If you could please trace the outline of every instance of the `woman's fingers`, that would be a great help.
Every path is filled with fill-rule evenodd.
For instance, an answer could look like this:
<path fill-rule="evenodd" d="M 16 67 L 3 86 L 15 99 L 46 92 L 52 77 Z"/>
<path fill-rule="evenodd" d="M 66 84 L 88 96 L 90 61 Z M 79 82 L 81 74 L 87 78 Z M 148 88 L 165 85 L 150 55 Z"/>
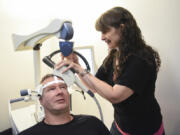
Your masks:
<path fill-rule="evenodd" d="M 65 60 L 67 61 L 63 60 L 61 61 L 57 64 L 55 65 L 55 69 L 58 69 L 64 66 L 68 66 L 65 68 L 66 69 L 61 72 L 63 73 L 67 71 L 72 68 L 73 69 L 76 71 L 75 68 L 75 64 L 73 62 L 69 61 Z"/>
<path fill-rule="evenodd" d="M 72 53 L 68 56 L 66 56 L 67 59 L 72 61 L 73 59 L 73 54 L 75 53 Z"/>
<path fill-rule="evenodd" d="M 61 52 L 60 55 L 60 56 L 62 60 L 64 60 L 64 56 Z"/>
<path fill-rule="evenodd" d="M 73 54 L 73 62 L 77 64 L 79 64 L 79 60 L 77 55 L 75 54 Z"/>
<path fill-rule="evenodd" d="M 70 65 L 71 62 L 66 60 L 67 61 L 63 60 L 61 61 L 55 65 L 55 69 L 58 69 L 64 66 L 66 66 Z"/>
<path fill-rule="evenodd" d="M 64 73 L 71 69 L 72 67 L 73 69 L 73 64 L 70 64 L 70 66 L 69 64 L 67 68 L 64 68 L 66 69 L 61 72 Z"/>
<path fill-rule="evenodd" d="M 63 61 L 61 61 L 55 65 L 55 69 L 60 69 L 58 68 L 62 67 Z"/>
<path fill-rule="evenodd" d="M 58 69 L 64 66 L 66 66 L 65 70 L 62 71 L 62 73 L 66 72 L 71 69 L 72 69 L 77 73 L 78 73 L 82 70 L 84 69 L 79 65 L 80 64 L 75 63 L 71 60 L 63 60 L 61 61 L 55 65 L 55 69 Z"/>
<path fill-rule="evenodd" d="M 61 53 L 61 56 L 62 60 L 66 60 L 71 61 L 77 64 L 79 64 L 78 56 L 74 53 L 69 54 L 71 55 L 64 57 Z"/>

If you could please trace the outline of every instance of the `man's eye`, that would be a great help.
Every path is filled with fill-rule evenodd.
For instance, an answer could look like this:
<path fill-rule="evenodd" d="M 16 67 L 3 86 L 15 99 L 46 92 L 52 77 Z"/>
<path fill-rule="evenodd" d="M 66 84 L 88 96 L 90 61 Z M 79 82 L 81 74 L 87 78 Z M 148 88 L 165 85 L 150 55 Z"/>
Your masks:
<path fill-rule="evenodd" d="M 57 88 L 53 87 L 51 87 L 46 89 L 49 91 L 54 90 Z"/>
<path fill-rule="evenodd" d="M 68 87 L 64 86 L 59 86 L 60 89 L 66 89 Z"/>
<path fill-rule="evenodd" d="M 65 89 L 65 86 L 62 86 L 59 88 L 64 89 Z"/>

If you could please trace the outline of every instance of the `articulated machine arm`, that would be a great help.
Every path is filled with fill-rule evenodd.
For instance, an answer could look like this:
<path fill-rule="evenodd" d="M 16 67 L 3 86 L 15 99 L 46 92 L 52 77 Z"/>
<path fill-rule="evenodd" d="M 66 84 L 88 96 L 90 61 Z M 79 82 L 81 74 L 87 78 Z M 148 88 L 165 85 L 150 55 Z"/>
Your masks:
<path fill-rule="evenodd" d="M 15 34 L 12 35 L 13 42 L 15 51 L 22 50 L 27 50 L 36 48 L 37 45 L 41 44 L 47 39 L 52 38 L 50 37 L 55 36 L 60 39 L 69 40 L 73 37 L 73 30 L 72 26 L 71 21 L 55 19 L 55 20 L 52 21 L 47 27 L 40 30 L 36 32 L 29 35 L 24 36 Z"/>
<path fill-rule="evenodd" d="M 29 50 L 33 50 L 34 66 L 34 82 L 35 86 L 37 86 L 40 80 L 40 72 L 41 74 L 40 65 L 40 48 L 43 42 L 48 39 L 54 36 L 55 36 L 59 39 L 67 40 L 66 41 L 65 43 L 70 44 L 72 42 L 67 42 L 68 39 L 69 41 L 73 36 L 73 29 L 71 21 L 55 19 L 46 27 L 36 32 L 29 35 L 23 36 L 21 35 L 13 34 L 12 37 L 14 48 L 15 51 Z"/>

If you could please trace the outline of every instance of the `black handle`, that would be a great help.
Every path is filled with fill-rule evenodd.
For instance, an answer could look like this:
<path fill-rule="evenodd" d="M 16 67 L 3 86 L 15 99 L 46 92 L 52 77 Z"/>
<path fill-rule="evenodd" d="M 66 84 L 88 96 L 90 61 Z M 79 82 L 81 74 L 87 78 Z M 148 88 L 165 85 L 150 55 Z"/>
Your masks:
<path fill-rule="evenodd" d="M 49 66 L 50 68 L 54 68 L 55 64 L 50 58 L 51 57 L 46 56 L 43 58 L 43 62 Z"/>

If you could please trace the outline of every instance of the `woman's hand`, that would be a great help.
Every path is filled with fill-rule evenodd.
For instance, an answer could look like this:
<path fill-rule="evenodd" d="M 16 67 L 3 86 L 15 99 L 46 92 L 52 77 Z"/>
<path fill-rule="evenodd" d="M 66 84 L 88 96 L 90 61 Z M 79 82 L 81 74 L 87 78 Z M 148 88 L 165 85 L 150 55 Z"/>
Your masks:
<path fill-rule="evenodd" d="M 66 57 L 65 58 L 61 52 L 61 59 L 64 60 L 69 60 L 77 64 L 79 64 L 79 60 L 76 54 L 72 53 L 68 56 Z"/>
<path fill-rule="evenodd" d="M 72 52 L 69 56 L 65 57 L 61 54 L 62 61 L 61 61 L 57 64 L 55 65 L 55 69 L 58 69 L 64 66 L 68 66 L 67 67 L 62 73 L 63 73 L 69 70 L 70 69 L 74 69 L 76 73 L 80 73 L 84 71 L 84 69 L 80 66 L 77 55 L 76 55 L 73 53 Z"/>
<path fill-rule="evenodd" d="M 68 66 L 67 67 L 64 71 L 61 72 L 63 73 L 69 70 L 70 69 L 72 69 L 79 75 L 80 79 L 87 88 L 93 92 L 97 92 L 94 90 L 92 89 L 94 88 L 89 87 L 92 85 L 88 85 L 83 79 L 83 76 L 85 76 L 81 74 L 88 74 L 86 73 L 85 73 L 85 69 L 81 67 L 81 65 L 79 63 L 77 55 L 73 53 L 71 53 L 68 57 L 64 57 L 61 53 L 61 59 L 62 59 L 59 63 L 55 65 L 55 69 L 58 69 L 64 66 Z"/>

